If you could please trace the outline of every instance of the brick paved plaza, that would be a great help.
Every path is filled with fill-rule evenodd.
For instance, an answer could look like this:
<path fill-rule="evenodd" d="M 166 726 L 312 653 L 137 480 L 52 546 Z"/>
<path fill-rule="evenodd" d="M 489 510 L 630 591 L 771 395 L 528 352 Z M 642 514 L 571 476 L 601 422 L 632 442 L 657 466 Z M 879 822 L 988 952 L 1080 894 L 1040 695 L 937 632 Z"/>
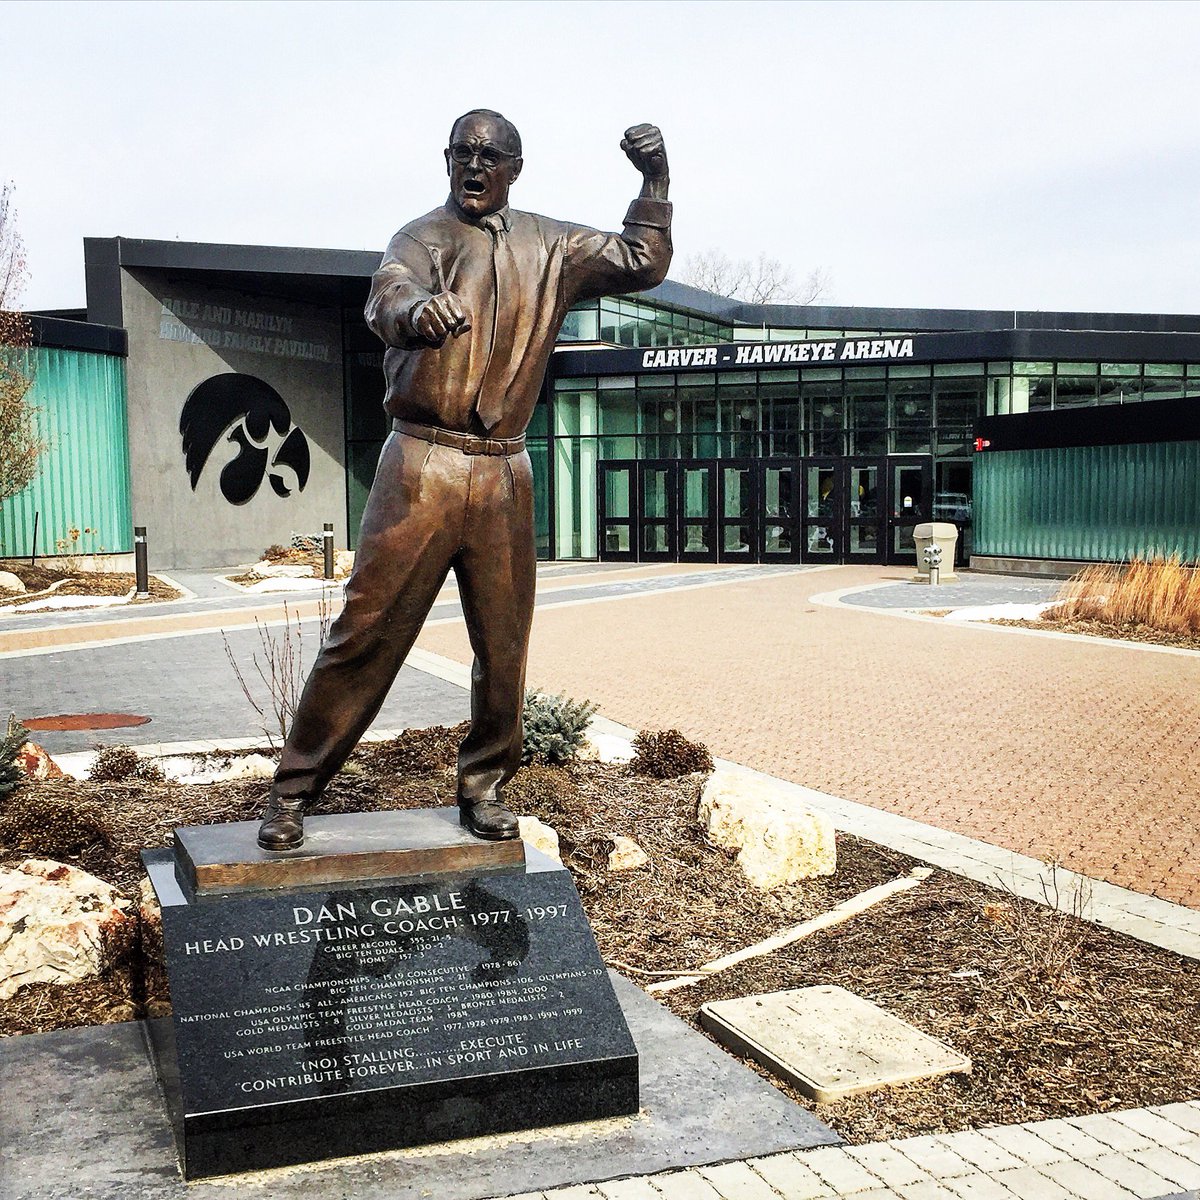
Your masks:
<path fill-rule="evenodd" d="M 560 574 L 542 581 L 532 641 L 529 684 L 598 701 L 605 715 L 634 727 L 678 727 L 719 755 L 828 793 L 895 812 L 1163 898 L 1200 908 L 1200 654 L 1156 652 L 1098 640 L 1058 638 L 811 603 L 811 596 L 910 576 L 901 568 L 843 567 L 762 575 L 716 586 L 628 595 L 599 602 L 560 605 L 554 592 L 582 581 Z M 427 629 L 418 645 L 466 663 L 470 654 L 462 624 L 452 620 Z M 603 578 L 637 578 L 645 568 Z M 929 593 L 914 586 L 914 605 Z"/>

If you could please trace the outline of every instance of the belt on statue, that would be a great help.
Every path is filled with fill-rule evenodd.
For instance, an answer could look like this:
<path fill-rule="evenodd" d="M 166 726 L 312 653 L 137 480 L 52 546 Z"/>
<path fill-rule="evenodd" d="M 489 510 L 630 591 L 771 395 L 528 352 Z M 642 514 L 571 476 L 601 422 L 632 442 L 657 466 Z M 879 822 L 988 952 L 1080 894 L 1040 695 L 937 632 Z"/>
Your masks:
<path fill-rule="evenodd" d="M 393 430 L 400 433 L 433 443 L 457 449 L 466 455 L 509 456 L 519 454 L 525 449 L 525 436 L 503 439 L 480 437 L 395 418 L 392 423 Z"/>

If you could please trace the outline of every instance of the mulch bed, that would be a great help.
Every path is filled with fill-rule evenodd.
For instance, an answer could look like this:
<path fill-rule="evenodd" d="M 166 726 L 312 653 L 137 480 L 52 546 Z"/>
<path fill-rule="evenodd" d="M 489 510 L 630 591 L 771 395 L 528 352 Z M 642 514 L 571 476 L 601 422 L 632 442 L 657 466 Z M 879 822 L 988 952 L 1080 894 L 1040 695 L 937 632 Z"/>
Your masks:
<path fill-rule="evenodd" d="M 994 619 L 988 623 L 1008 626 L 1078 634 L 1095 637 L 1196 650 L 1200 650 L 1200 635 L 1172 633 L 1144 623 L 1115 624 L 1092 619 L 1077 619 L 1060 621 L 1048 620 L 1035 620 Z"/>
<path fill-rule="evenodd" d="M 1200 964 L 945 872 L 937 871 L 925 882 L 832 929 L 663 998 L 673 1011 L 695 1026 L 701 1002 L 814 984 L 838 984 L 867 997 L 973 1058 L 974 1073 L 889 1089 L 822 1107 L 794 1095 L 852 1143 L 1170 1102 L 1200 1096 Z M 800 922 L 869 887 L 908 873 L 916 860 L 853 837 L 839 836 L 839 869 L 834 876 L 761 894 L 748 885 L 730 854 L 708 843 L 694 818 L 702 776 L 655 781 L 623 767 L 579 762 L 568 769 L 528 766 L 510 785 L 511 804 L 554 825 L 606 961 L 644 985 L 661 972 L 682 972 Z M 33 849 L 92 871 L 134 897 L 142 874 L 137 855 L 142 846 L 166 844 L 175 825 L 257 818 L 267 790 L 266 781 L 190 787 L 132 781 L 102 784 L 60 782 L 26 786 L 0 812 L 0 865 L 18 861 Z M 319 812 L 418 807 L 454 802 L 453 756 L 460 730 L 413 731 L 394 742 L 361 747 L 330 786 Z M 104 979 L 70 987 L 32 986 L 0 1007 L 0 1035 L 135 1018 L 144 1012 L 134 972 L 114 972 Z M 650 866 L 621 874 L 607 871 L 607 856 L 616 833 L 635 838 L 651 857 Z M 84 834 L 61 815 L 82 812 Z"/>
<path fill-rule="evenodd" d="M 34 565 L 18 560 L 0 560 L 0 569 L 18 577 L 27 589 L 25 594 L 0 593 L 0 608 L 9 607 L 30 601 L 47 597 L 33 595 L 44 592 L 54 584 L 63 581 L 54 591 L 47 593 L 49 597 L 70 595 L 123 596 L 137 585 L 134 573 L 110 572 L 70 571 L 60 566 Z M 179 599 L 182 593 L 156 576 L 150 575 L 150 599 L 129 601 L 138 604 Z"/>

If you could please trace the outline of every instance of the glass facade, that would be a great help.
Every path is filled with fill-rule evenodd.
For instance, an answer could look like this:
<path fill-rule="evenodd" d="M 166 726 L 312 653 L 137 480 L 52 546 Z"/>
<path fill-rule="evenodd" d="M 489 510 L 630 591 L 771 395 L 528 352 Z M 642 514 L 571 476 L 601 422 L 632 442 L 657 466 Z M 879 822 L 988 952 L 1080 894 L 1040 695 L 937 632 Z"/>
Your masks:
<path fill-rule="evenodd" d="M 1137 362 L 1030 362 L 1015 361 L 988 364 L 987 416 L 1002 415 L 1164 399 L 1200 398 L 1200 364 Z"/>
<path fill-rule="evenodd" d="M 732 341 L 734 326 L 711 317 L 674 310 L 633 297 L 606 297 L 596 301 L 589 301 L 576 306 L 568 313 L 559 337 L 559 342 L 602 342 L 629 347 L 646 347 L 701 344 Z"/>
<path fill-rule="evenodd" d="M 843 458 L 919 455 L 932 456 L 936 481 L 933 517 L 968 521 L 974 425 L 983 408 L 987 382 L 984 363 L 929 366 L 823 367 L 806 369 L 566 378 L 553 381 L 554 435 L 548 453 L 554 464 L 553 481 L 539 480 L 539 492 L 553 496 L 553 558 L 597 556 L 597 464 L 610 460 L 748 460 L 815 457 Z"/>

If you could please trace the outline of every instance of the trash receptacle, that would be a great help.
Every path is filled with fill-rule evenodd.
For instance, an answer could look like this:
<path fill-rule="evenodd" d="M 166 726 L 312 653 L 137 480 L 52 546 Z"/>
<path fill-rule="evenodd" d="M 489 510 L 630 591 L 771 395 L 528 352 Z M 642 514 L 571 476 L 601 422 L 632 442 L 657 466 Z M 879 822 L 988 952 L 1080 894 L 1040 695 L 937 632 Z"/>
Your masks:
<path fill-rule="evenodd" d="M 914 582 L 929 583 L 929 571 L 924 552 L 929 547 L 935 545 L 941 549 L 940 582 L 953 582 L 957 577 L 954 571 L 956 545 L 958 537 L 958 529 L 954 524 L 946 522 L 929 522 L 916 525 L 913 532 L 916 554 L 917 573 L 914 577 Z"/>

